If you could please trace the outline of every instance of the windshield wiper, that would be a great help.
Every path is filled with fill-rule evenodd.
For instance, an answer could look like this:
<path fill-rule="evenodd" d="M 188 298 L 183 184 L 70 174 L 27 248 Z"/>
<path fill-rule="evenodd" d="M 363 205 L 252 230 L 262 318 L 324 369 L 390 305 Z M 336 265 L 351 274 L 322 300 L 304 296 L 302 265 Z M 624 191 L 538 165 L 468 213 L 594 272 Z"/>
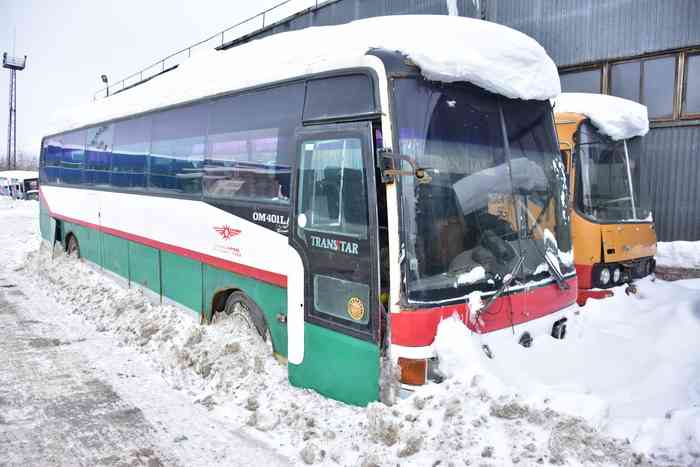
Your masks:
<path fill-rule="evenodd" d="M 548 255 L 548 251 L 541 251 L 535 244 L 535 249 L 539 252 L 542 257 L 547 265 L 551 276 L 553 276 L 560 290 L 568 290 L 570 287 L 560 269 L 558 265 L 554 264 L 552 258 Z"/>
<path fill-rule="evenodd" d="M 483 307 L 477 315 L 477 317 L 484 312 L 494 303 L 495 303 L 496 299 L 502 295 L 515 278 L 518 272 L 524 263 L 526 257 L 521 256 L 516 264 L 510 273 L 506 274 L 503 279 L 502 283 L 497 291 L 491 297 L 487 303 L 485 303 Z"/>

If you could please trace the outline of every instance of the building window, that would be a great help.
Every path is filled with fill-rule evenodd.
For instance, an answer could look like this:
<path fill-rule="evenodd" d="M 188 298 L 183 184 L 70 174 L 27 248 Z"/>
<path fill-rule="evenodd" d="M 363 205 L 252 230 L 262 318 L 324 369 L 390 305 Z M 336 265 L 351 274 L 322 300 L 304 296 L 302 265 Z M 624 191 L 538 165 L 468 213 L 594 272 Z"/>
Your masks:
<path fill-rule="evenodd" d="M 700 114 L 700 54 L 687 55 L 685 72 L 684 95 L 682 113 L 684 116 L 696 114 L 696 115 Z"/>
<path fill-rule="evenodd" d="M 610 75 L 609 94 L 642 103 L 647 106 L 650 120 L 665 120 L 674 118 L 674 104 L 677 55 L 611 64 L 610 69 Z"/>
<path fill-rule="evenodd" d="M 595 68 L 563 73 L 560 76 L 562 91 L 567 92 L 601 93 L 601 84 L 602 68 Z"/>
<path fill-rule="evenodd" d="M 641 73 L 641 63 L 638 61 L 613 64 L 610 70 L 610 94 L 619 97 L 635 101 L 640 103 Z"/>
<path fill-rule="evenodd" d="M 648 108 L 649 117 L 651 120 L 658 119 L 669 119 L 673 118 L 676 75 L 676 55 L 658 58 L 643 61 L 642 101 Z"/>

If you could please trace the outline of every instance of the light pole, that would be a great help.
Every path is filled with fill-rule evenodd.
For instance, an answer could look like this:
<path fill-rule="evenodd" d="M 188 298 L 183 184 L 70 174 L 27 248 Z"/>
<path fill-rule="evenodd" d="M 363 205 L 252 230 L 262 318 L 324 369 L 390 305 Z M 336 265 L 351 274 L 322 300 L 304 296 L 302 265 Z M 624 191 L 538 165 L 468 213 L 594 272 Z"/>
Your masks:
<path fill-rule="evenodd" d="M 9 56 L 7 52 L 3 53 L 3 67 L 10 70 L 9 108 L 7 163 L 8 170 L 16 167 L 16 110 L 17 106 L 16 99 L 16 72 L 24 70 L 26 63 L 26 55 L 22 58 L 13 56 Z"/>
<path fill-rule="evenodd" d="M 109 95 L 109 90 L 108 79 L 107 75 L 103 74 L 102 73 L 101 78 L 102 82 L 105 83 L 106 87 L 106 97 L 110 96 Z"/>

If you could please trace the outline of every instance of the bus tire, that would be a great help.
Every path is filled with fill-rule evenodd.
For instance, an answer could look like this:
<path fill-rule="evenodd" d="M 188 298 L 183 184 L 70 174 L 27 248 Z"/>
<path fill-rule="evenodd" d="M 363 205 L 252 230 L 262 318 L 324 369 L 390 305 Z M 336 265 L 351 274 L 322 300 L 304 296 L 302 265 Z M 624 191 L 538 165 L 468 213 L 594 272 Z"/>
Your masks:
<path fill-rule="evenodd" d="M 227 298 L 223 312 L 229 316 L 237 316 L 244 320 L 252 330 L 253 327 L 263 341 L 267 341 L 269 333 L 268 328 L 262 310 L 244 293 L 240 291 L 234 291 Z"/>
<path fill-rule="evenodd" d="M 80 250 L 79 242 L 74 234 L 68 234 L 66 245 L 66 252 L 68 256 L 75 257 L 79 259 L 81 257 Z"/>

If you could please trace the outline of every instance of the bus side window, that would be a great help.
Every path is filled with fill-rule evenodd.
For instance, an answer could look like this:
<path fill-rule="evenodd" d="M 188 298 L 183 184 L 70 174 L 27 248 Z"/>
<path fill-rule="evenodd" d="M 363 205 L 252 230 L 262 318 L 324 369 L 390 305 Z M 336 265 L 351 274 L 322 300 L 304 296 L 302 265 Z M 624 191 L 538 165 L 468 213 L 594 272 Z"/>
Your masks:
<path fill-rule="evenodd" d="M 302 84 L 292 84 L 270 89 L 223 98 L 214 102 L 211 107 L 206 154 L 204 164 L 203 188 L 205 197 L 224 200 L 236 200 L 288 204 L 290 188 L 294 130 L 300 121 L 304 92 Z"/>
<path fill-rule="evenodd" d="M 357 138 L 341 138 L 343 139 L 308 141 L 303 143 L 300 171 L 300 190 L 299 215 L 303 215 L 306 220 L 304 230 L 309 230 L 349 236 L 366 240 L 368 232 L 367 193 L 365 183 L 361 141 Z"/>

